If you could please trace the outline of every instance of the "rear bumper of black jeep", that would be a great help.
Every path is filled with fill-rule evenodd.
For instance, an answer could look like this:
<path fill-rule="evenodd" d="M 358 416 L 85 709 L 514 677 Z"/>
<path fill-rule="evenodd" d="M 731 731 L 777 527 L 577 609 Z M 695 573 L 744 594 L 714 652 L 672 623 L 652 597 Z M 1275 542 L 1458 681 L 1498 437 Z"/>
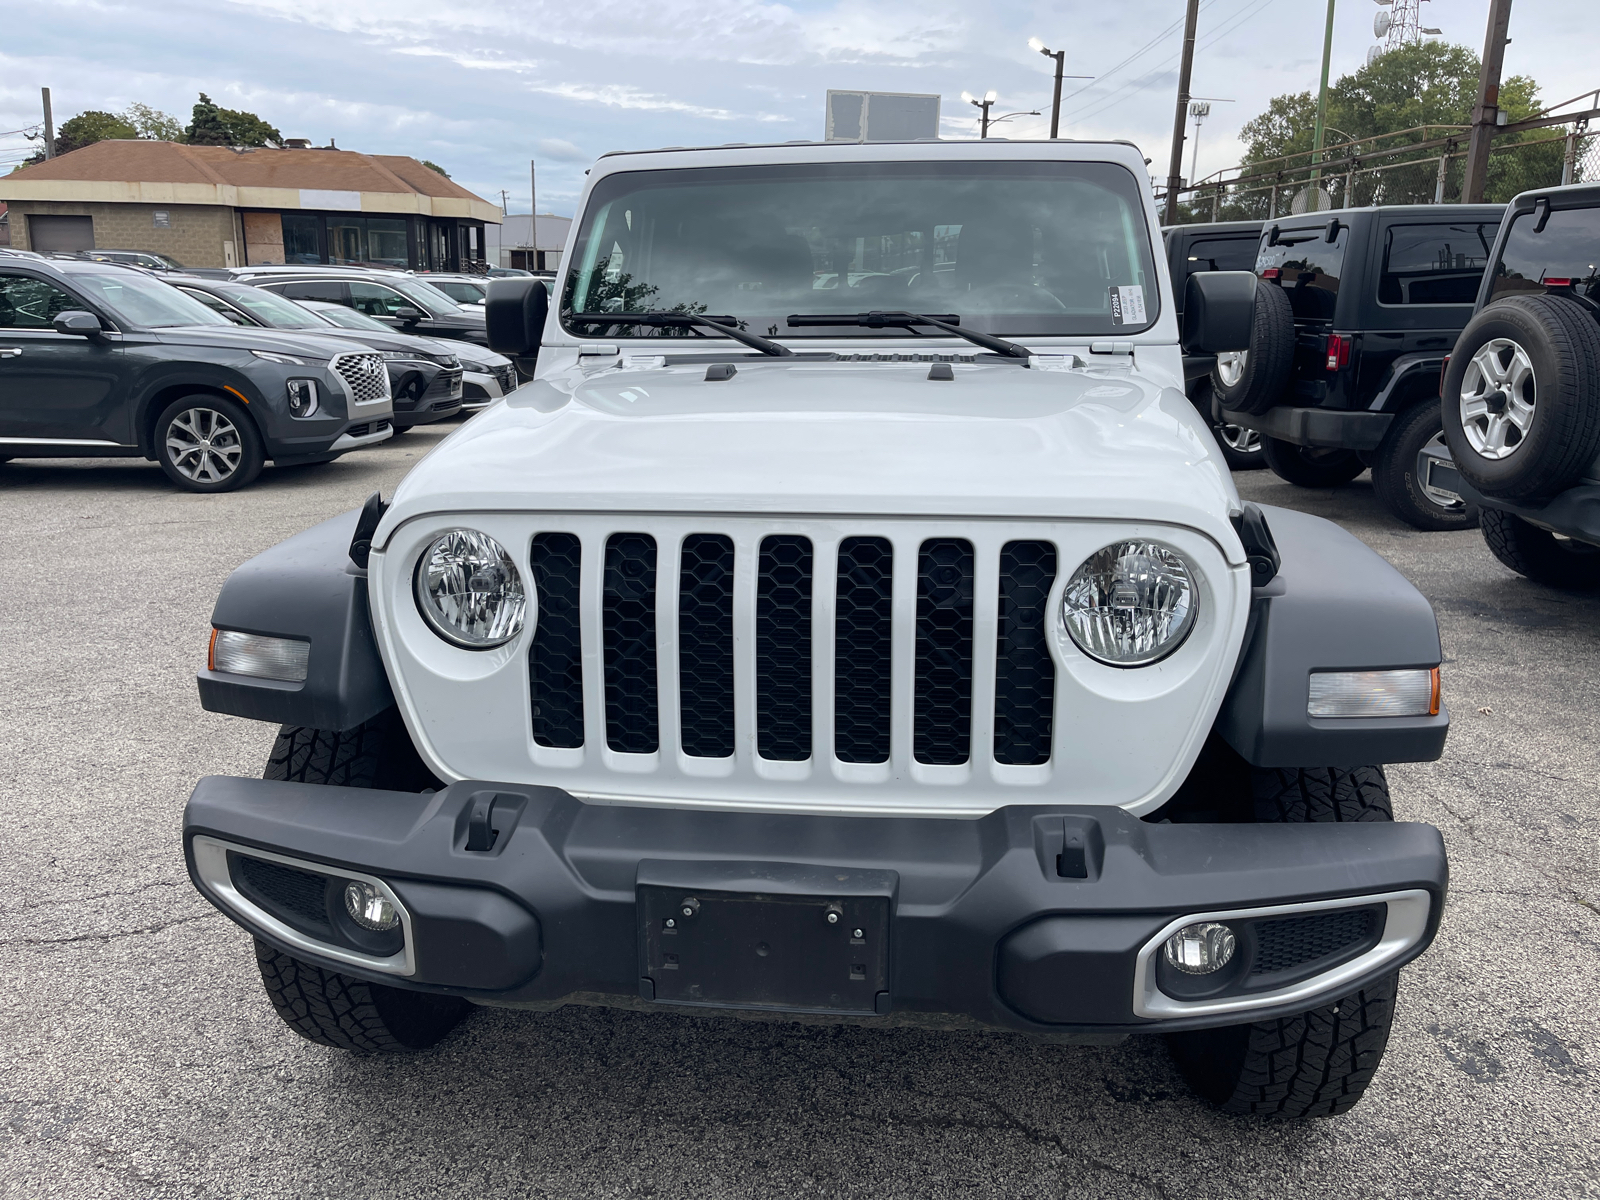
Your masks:
<path fill-rule="evenodd" d="M 465 782 L 425 795 L 210 776 L 197 786 L 184 814 L 184 843 L 193 882 L 226 915 L 280 950 L 378 983 L 458 994 L 486 1003 L 543 1006 L 579 1000 L 819 1013 L 847 1020 L 944 1021 L 1087 1038 L 1238 1023 L 1315 1008 L 1392 971 L 1424 951 L 1437 929 L 1448 875 L 1441 835 L 1422 824 L 1207 825 L 1145 823 L 1115 808 L 1010 807 L 976 820 L 745 813 L 582 802 L 556 788 Z M 1233 967 L 1198 982 L 1161 963 L 1164 939 L 1196 919 L 1228 923 L 1239 945 Z M 387 890 L 404 923 L 385 946 L 349 936 L 338 905 L 351 878 Z"/>
<path fill-rule="evenodd" d="M 1539 527 L 1580 542 L 1600 546 L 1600 485 L 1582 484 L 1563 491 L 1545 503 L 1517 502 L 1481 495 L 1452 468 L 1456 489 L 1469 504 L 1496 509 L 1519 517 Z"/>
<path fill-rule="evenodd" d="M 1214 400 L 1214 417 L 1221 422 L 1254 430 L 1266 436 L 1297 445 L 1319 448 L 1342 448 L 1365 452 L 1376 450 L 1393 419 L 1393 414 L 1385 412 L 1335 410 L 1311 407 L 1275 407 L 1262 414 L 1250 414 L 1224 409 Z"/>

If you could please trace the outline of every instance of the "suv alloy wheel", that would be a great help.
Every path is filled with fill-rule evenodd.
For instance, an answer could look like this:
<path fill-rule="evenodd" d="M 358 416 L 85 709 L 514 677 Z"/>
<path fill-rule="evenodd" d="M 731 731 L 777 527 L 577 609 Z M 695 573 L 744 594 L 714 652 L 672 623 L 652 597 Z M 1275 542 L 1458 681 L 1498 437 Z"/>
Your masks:
<path fill-rule="evenodd" d="M 264 456 L 260 438 L 250 417 L 233 401 L 210 395 L 193 395 L 176 401 L 163 411 L 155 426 L 155 440 L 158 460 L 167 477 L 183 489 L 196 492 L 223 492 L 237 489 L 256 479 L 263 467 Z"/>

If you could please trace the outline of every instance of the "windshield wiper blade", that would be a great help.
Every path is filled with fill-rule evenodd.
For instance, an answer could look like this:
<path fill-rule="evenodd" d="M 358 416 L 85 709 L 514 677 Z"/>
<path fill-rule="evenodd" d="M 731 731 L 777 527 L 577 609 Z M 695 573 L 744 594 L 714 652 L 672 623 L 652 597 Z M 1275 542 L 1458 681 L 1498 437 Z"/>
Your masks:
<path fill-rule="evenodd" d="M 790 327 L 851 325 L 870 328 L 911 328 L 918 325 L 931 326 L 960 337 L 1005 357 L 1026 359 L 1031 357 L 1031 351 L 1020 345 L 994 336 L 959 327 L 959 314 L 944 314 L 933 316 L 901 311 L 875 311 L 856 314 L 795 314 L 788 317 L 787 322 Z"/>
<path fill-rule="evenodd" d="M 737 318 L 730 316 L 715 316 L 653 311 L 638 312 L 574 313 L 568 319 L 575 323 L 611 325 L 639 325 L 682 328 L 701 327 L 714 330 L 770 356 L 779 357 L 793 356 L 794 352 L 782 344 L 742 330 L 737 325 Z"/>

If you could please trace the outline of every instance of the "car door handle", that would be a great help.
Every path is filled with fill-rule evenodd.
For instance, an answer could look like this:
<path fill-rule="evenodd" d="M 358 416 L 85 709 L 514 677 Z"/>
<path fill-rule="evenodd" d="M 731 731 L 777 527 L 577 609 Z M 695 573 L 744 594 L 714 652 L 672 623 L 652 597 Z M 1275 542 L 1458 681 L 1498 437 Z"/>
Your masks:
<path fill-rule="evenodd" d="M 22 349 L 15 347 L 0 347 L 0 358 L 8 358 L 17 357 L 22 354 Z"/>

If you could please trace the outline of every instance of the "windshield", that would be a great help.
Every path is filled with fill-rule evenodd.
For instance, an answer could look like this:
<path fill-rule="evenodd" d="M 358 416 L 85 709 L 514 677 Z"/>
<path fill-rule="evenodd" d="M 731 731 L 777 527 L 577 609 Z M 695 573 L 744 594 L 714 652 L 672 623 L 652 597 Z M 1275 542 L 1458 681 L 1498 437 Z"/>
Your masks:
<path fill-rule="evenodd" d="M 110 275 L 72 275 L 72 284 L 103 306 L 115 317 L 123 321 L 148 328 L 231 325 L 229 320 L 192 297 L 162 281 L 149 276 L 129 271 Z"/>
<path fill-rule="evenodd" d="M 325 323 L 314 314 L 297 304 L 264 289 L 249 287 L 228 290 L 225 294 L 232 303 L 243 309 L 267 326 L 285 329 L 313 329 L 325 327 Z"/>
<path fill-rule="evenodd" d="M 660 311 L 736 316 L 748 330 L 769 336 L 906 337 L 907 331 L 829 325 L 789 328 L 789 315 L 852 314 L 882 309 L 958 317 L 962 327 L 1004 335 L 1083 335 L 1147 329 L 1158 314 L 1158 300 L 1140 183 L 1122 167 L 1106 163 L 947 162 L 728 167 L 620 173 L 599 181 L 587 206 L 562 300 L 563 323 L 577 336 L 594 336 L 603 324 L 572 319 L 575 313 Z M 630 327 L 627 336 L 696 336 L 692 329 Z"/>
<path fill-rule="evenodd" d="M 303 306 L 330 324 L 344 328 L 391 333 L 395 332 L 391 327 L 376 319 L 343 305 L 323 302 L 312 302 Z"/>
<path fill-rule="evenodd" d="M 430 285 L 407 277 L 405 279 L 383 281 L 420 304 L 433 315 L 437 316 L 454 314 L 463 311 L 452 298 Z"/>

